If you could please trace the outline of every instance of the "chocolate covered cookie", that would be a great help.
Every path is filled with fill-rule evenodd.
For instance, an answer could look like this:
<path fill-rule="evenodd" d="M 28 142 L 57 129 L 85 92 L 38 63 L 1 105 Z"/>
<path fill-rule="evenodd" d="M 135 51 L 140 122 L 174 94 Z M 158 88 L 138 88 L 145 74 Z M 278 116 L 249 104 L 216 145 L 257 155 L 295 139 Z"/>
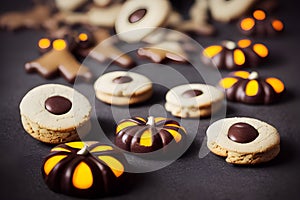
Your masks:
<path fill-rule="evenodd" d="M 83 142 L 79 141 L 77 142 L 71 142 L 59 145 L 53 148 L 49 154 L 45 158 L 41 170 L 45 182 L 50 189 L 56 192 L 78 197 L 82 197 L 86 198 L 91 197 L 97 197 L 111 195 L 119 193 L 125 175 L 127 162 L 125 157 L 119 151 L 115 150 L 112 146 L 96 142 Z"/>
<path fill-rule="evenodd" d="M 34 88 L 27 93 L 22 100 L 19 107 L 20 109 L 21 119 L 24 129 L 34 138 L 42 142 L 56 144 L 76 140 L 88 133 L 90 126 L 90 118 L 91 106 L 88 100 L 80 93 L 69 87 L 57 84 L 46 84 Z"/>
<path fill-rule="evenodd" d="M 207 145 L 210 150 L 215 154 L 226 158 L 226 162 L 234 164 L 256 164 L 269 161 L 276 157 L 280 150 L 280 137 L 278 131 L 272 126 L 266 123 L 256 119 L 250 118 L 240 118 L 230 118 L 222 119 L 210 125 L 207 131 Z"/>
<path fill-rule="evenodd" d="M 279 79 L 274 77 L 259 77 L 258 73 L 254 72 L 250 73 L 246 71 L 237 71 L 231 73 L 226 77 L 222 79 L 219 83 L 219 87 L 225 90 L 226 96 L 228 100 L 240 102 L 248 104 L 270 104 L 276 102 L 281 96 L 285 90 L 285 86 L 283 82 Z"/>
<path fill-rule="evenodd" d="M 205 64 L 215 66 L 220 69 L 227 69 L 232 70 L 239 69 L 247 67 L 255 67 L 261 62 L 269 55 L 269 51 L 265 44 L 259 43 L 255 43 L 248 39 L 243 39 L 236 42 L 227 40 L 223 41 L 218 45 L 212 45 L 205 48 L 202 53 L 201 58 Z"/>

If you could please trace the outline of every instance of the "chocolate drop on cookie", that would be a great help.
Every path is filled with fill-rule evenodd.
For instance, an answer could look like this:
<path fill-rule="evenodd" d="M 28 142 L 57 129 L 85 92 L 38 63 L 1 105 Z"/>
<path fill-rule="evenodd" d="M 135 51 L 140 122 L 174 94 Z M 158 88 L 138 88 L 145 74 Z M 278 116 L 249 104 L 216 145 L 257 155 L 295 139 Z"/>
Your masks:
<path fill-rule="evenodd" d="M 45 102 L 45 106 L 46 110 L 53 114 L 57 115 L 61 115 L 66 113 L 71 109 L 72 105 L 71 101 L 68 99 L 64 97 L 60 96 L 51 96 L 53 97 L 49 97 Z"/>
<path fill-rule="evenodd" d="M 130 23 L 135 23 L 139 21 L 146 15 L 147 11 L 146 9 L 139 9 L 137 10 L 130 15 L 128 19 Z"/>
<path fill-rule="evenodd" d="M 131 77 L 127 76 L 122 76 L 118 77 L 114 79 L 113 80 L 114 83 L 121 84 L 131 82 L 133 79 Z"/>
<path fill-rule="evenodd" d="M 181 95 L 185 98 L 191 98 L 202 95 L 204 93 L 202 91 L 198 90 L 188 90 L 186 91 Z"/>
<path fill-rule="evenodd" d="M 257 130 L 252 126 L 246 123 L 243 123 L 241 122 L 239 123 L 234 124 L 229 128 L 228 133 L 228 138 L 233 141 L 239 143 L 248 143 L 253 141 L 257 138 L 259 134 Z"/>

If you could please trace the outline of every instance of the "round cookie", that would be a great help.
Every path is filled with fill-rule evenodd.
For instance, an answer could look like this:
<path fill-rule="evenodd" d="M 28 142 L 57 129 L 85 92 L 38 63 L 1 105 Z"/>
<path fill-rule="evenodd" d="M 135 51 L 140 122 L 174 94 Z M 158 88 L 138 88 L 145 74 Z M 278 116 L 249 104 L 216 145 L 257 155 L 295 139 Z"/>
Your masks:
<path fill-rule="evenodd" d="M 224 94 L 219 90 L 213 86 L 202 84 L 185 84 L 187 85 L 182 85 L 172 88 L 166 95 L 166 102 L 165 107 L 167 111 L 171 112 L 171 114 L 177 117 L 186 118 L 206 117 L 217 111 L 221 108 L 224 98 Z"/>
<path fill-rule="evenodd" d="M 109 104 L 122 106 L 134 104 L 142 102 L 148 99 L 152 96 L 152 84 L 151 80 L 144 76 L 133 72 L 116 71 L 114 72 L 106 73 L 98 78 L 94 84 L 95 93 L 97 98 L 102 101 Z"/>
<path fill-rule="evenodd" d="M 90 128 L 90 120 L 91 106 L 88 100 L 83 95 L 71 88 L 63 85 L 55 84 L 46 84 L 34 88 L 27 93 L 23 98 L 19 106 L 21 116 L 21 120 L 24 128 L 32 137 L 42 142 L 56 144 L 77 140 L 88 132 Z"/>
<path fill-rule="evenodd" d="M 135 0 L 131 0 L 124 3 L 115 23 L 115 29 L 117 34 L 119 34 L 119 38 L 127 42 L 138 42 L 151 33 L 158 27 L 164 24 L 166 21 L 171 8 L 170 4 L 168 0 L 157 0 L 145 1 Z M 128 32 L 130 31 L 138 31 L 134 34 L 120 34 L 118 33 Z"/>
<path fill-rule="evenodd" d="M 277 156 L 280 150 L 280 137 L 278 131 L 272 126 L 266 123 L 256 119 L 250 118 L 237 118 L 230 118 L 222 119 L 214 123 L 208 128 L 207 133 L 207 145 L 210 150 L 215 154 L 221 156 L 226 157 L 226 162 L 234 164 L 256 164 L 264 162 L 271 160 Z"/>

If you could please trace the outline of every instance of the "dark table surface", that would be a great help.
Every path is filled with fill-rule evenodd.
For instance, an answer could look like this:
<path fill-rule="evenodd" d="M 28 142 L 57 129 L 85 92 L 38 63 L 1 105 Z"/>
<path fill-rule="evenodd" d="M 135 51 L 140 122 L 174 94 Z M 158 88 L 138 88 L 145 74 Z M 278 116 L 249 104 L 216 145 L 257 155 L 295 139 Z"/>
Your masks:
<path fill-rule="evenodd" d="M 281 136 L 281 151 L 278 157 L 267 164 L 247 167 L 234 166 L 226 163 L 223 158 L 218 157 L 210 153 L 202 159 L 198 156 L 200 148 L 205 136 L 205 132 L 210 123 L 210 119 L 201 119 L 195 139 L 185 154 L 169 166 L 154 172 L 136 174 L 131 178 L 136 182 L 126 193 L 111 198 L 118 199 L 212 199 L 300 199 L 300 146 L 299 103 L 300 88 L 298 83 L 299 75 L 300 40 L 299 35 L 299 10 L 295 0 L 291 1 L 281 1 L 281 5 L 276 15 L 285 21 L 286 28 L 285 33 L 277 37 L 255 39 L 265 43 L 270 47 L 271 55 L 269 61 L 256 70 L 261 74 L 279 77 L 284 81 L 287 89 L 285 96 L 279 103 L 267 106 L 252 106 L 228 102 L 227 117 L 246 116 L 257 118 L 270 123 L 277 128 Z M 35 74 L 31 75 L 26 74 L 24 70 L 24 63 L 39 56 L 35 45 L 38 39 L 44 35 L 44 31 L 25 30 L 14 33 L 0 30 L 1 71 L 0 76 L 1 99 L 0 104 L 0 132 L 1 136 L 0 145 L 0 184 L 0 199 L 72 199 L 72 197 L 57 194 L 49 190 L 43 181 L 40 171 L 42 160 L 52 147 L 32 139 L 23 129 L 20 120 L 19 103 L 28 90 L 41 84 L 52 83 L 58 83 L 69 85 L 61 78 L 46 80 Z M 234 24 L 217 24 L 219 34 L 215 37 L 195 37 L 203 47 L 209 44 L 216 43 L 224 39 L 232 39 L 236 40 L 243 37 L 236 28 Z M 0 9 L 1 13 L 11 10 L 23 10 L 30 7 L 29 1 L 2 0 Z M 106 115 L 111 107 L 96 101 L 96 106 L 101 107 L 107 130 L 112 130 L 116 122 L 109 122 L 111 115 Z M 144 106 L 142 105 L 133 107 L 133 114 L 148 114 L 144 111 L 151 107 L 150 103 L 163 104 L 165 98 L 161 97 Z M 174 64 L 174 68 L 188 77 L 192 82 L 196 82 L 192 69 L 185 66 Z M 158 94 L 164 94 L 167 90 L 161 87 L 162 91 Z M 111 70 L 118 70 L 118 67 L 112 67 Z M 186 129 L 196 128 L 191 126 Z M 228 72 L 222 72 L 223 76 Z"/>

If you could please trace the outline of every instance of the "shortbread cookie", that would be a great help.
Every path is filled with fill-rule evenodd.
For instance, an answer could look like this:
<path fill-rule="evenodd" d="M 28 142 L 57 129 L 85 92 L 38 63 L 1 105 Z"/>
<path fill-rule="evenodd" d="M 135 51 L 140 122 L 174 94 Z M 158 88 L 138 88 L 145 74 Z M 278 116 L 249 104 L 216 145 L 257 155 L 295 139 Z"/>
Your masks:
<path fill-rule="evenodd" d="M 256 119 L 250 118 L 227 118 L 218 121 L 214 123 L 208 128 L 207 133 L 207 145 L 210 150 L 215 154 L 221 156 L 226 157 L 226 162 L 234 164 L 256 164 L 269 161 L 278 155 L 280 148 L 280 137 L 278 131 L 272 126 L 266 123 Z"/>
<path fill-rule="evenodd" d="M 90 118 L 91 106 L 88 100 L 80 93 L 69 87 L 57 84 L 45 84 L 32 89 L 23 98 L 19 107 L 20 109 L 21 119 L 24 129 L 34 138 L 42 142 L 56 144 L 77 140 L 88 132 L 90 128 Z"/>
<path fill-rule="evenodd" d="M 96 93 L 96 97 L 100 100 L 106 103 L 114 105 L 127 105 L 139 103 L 144 101 L 148 99 L 152 96 L 152 84 L 151 80 L 144 76 L 133 72 L 116 71 L 114 72 L 107 73 L 98 78 L 94 85 L 94 88 Z"/>
<path fill-rule="evenodd" d="M 147 1 L 133 0 L 129 0 L 131 1 L 126 1 L 123 5 L 121 10 L 116 20 L 115 27 L 116 31 L 119 35 L 119 38 L 127 42 L 138 42 L 151 33 L 158 27 L 162 26 L 167 20 L 171 8 L 170 4 L 168 0 L 155 0 Z M 130 31 L 135 31 L 131 33 Z M 124 33 L 128 32 L 130 33 Z"/>
<path fill-rule="evenodd" d="M 209 116 L 219 110 L 222 106 L 224 98 L 224 94 L 219 90 L 213 86 L 202 84 L 187 84 L 172 88 L 166 95 L 166 102 L 165 107 L 167 111 L 171 112 L 171 114 L 177 117 L 186 118 L 191 118 L 204 117 Z"/>

